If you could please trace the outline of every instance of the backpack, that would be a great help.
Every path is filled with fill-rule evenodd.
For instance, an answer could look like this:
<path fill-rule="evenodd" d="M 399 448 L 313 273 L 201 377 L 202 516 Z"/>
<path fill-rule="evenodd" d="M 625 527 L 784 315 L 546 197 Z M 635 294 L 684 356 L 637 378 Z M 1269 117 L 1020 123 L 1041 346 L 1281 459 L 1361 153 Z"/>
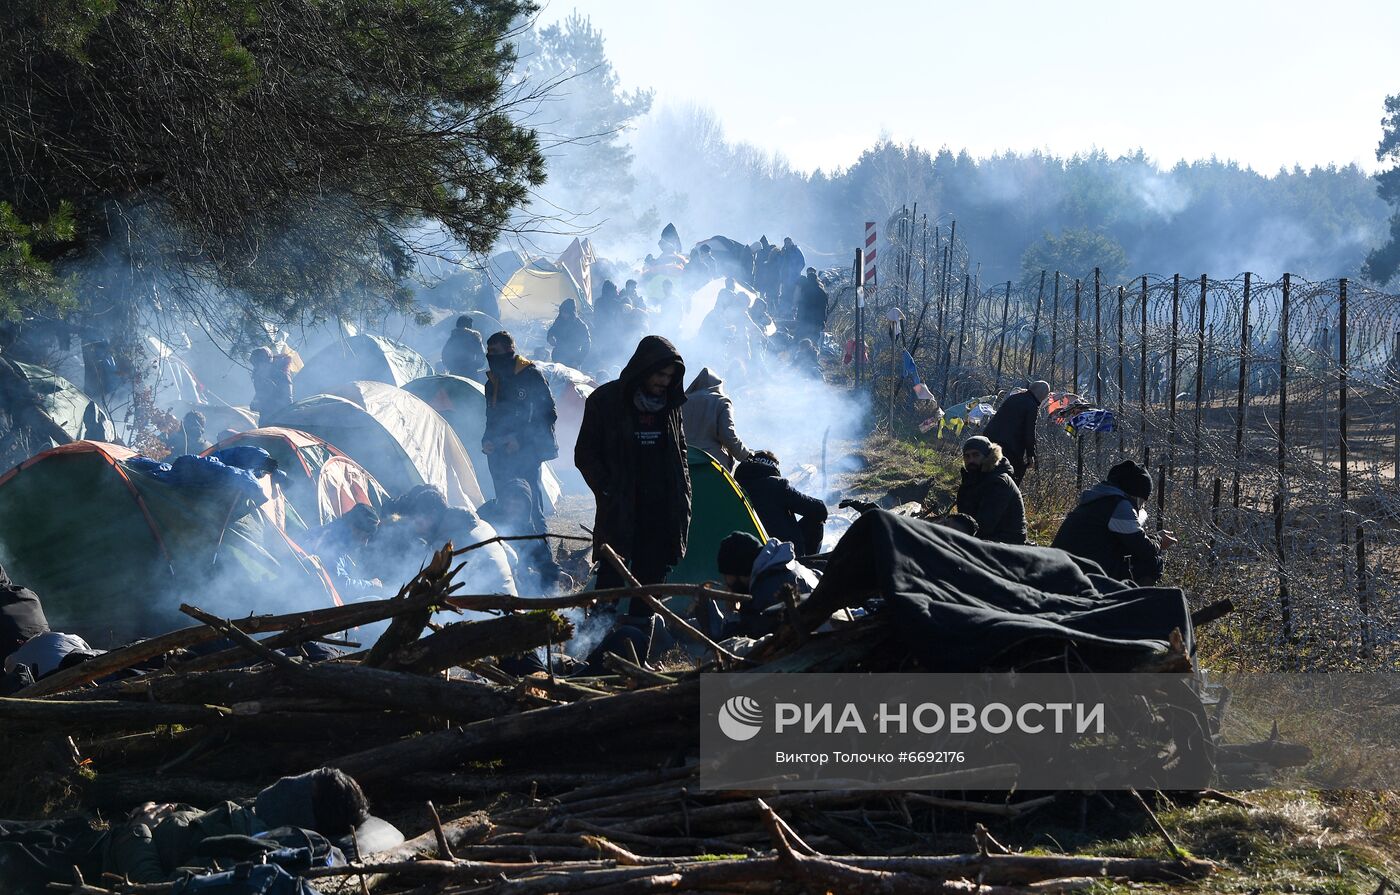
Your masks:
<path fill-rule="evenodd" d="M 319 891 L 303 880 L 290 874 L 278 864 L 242 864 L 232 869 L 216 873 L 188 877 L 176 884 L 172 895 L 320 895 Z"/>

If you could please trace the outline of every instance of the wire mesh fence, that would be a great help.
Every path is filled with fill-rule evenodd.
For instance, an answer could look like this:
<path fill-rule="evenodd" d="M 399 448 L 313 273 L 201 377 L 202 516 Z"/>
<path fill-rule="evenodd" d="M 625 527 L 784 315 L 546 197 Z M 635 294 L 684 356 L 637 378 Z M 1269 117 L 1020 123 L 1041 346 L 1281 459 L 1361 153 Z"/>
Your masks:
<path fill-rule="evenodd" d="M 1400 610 L 1395 601 L 1400 572 L 1400 298 L 1344 279 L 1311 282 L 1286 274 L 1270 282 L 1246 273 L 1226 280 L 1204 275 L 1143 276 L 1111 283 L 1097 271 L 1042 271 L 1022 282 L 982 283 L 962 241 L 939 240 L 949 261 L 924 250 L 919 226 L 890 226 L 895 241 L 862 308 L 871 360 L 860 387 L 872 390 L 881 424 L 904 426 L 919 419 L 902 353 L 908 350 L 920 376 L 946 408 L 1040 379 L 1112 414 L 1114 429 L 1073 435 L 1044 417 L 1037 468 L 1026 480 L 1027 503 L 1052 520 L 1123 456 L 1145 463 L 1157 481 L 1150 509 L 1153 525 L 1175 531 L 1182 540 L 1171 565 L 1198 602 L 1229 595 L 1239 608 L 1214 639 L 1224 654 L 1291 667 L 1393 666 L 1400 657 Z M 850 276 L 838 286 L 830 328 L 843 339 L 855 332 L 856 292 Z M 968 431 L 934 427 L 921 436 L 954 450 Z M 889 307 L 899 307 L 905 321 L 897 337 L 885 320 Z M 923 286 L 926 268 L 934 285 Z"/>

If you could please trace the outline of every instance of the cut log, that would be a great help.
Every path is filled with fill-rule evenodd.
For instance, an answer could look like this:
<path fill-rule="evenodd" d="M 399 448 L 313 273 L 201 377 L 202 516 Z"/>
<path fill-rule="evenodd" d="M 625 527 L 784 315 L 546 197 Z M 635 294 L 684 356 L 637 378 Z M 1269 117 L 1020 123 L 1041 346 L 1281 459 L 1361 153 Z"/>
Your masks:
<path fill-rule="evenodd" d="M 452 623 L 439 631 L 401 648 L 381 666 L 386 669 L 421 674 L 430 674 L 483 658 L 514 655 L 551 643 L 561 643 L 573 637 L 573 626 L 569 621 L 552 612 L 536 611 L 477 621 Z"/>
<path fill-rule="evenodd" d="M 693 680 L 666 687 L 652 688 L 497 718 L 386 745 L 341 757 L 334 764 L 357 779 L 390 779 L 407 773 L 445 766 L 482 755 L 496 757 L 512 747 L 533 742 L 565 743 L 603 734 L 626 736 L 640 718 L 656 721 L 671 717 L 693 721 L 699 707 L 699 681 Z"/>
<path fill-rule="evenodd" d="M 98 726 L 108 729 L 134 729 L 176 724 L 187 726 L 220 722 L 230 714 L 227 708 L 204 705 L 168 705 L 113 701 L 64 701 L 15 698 L 0 698 L 0 719 L 13 723 L 30 722 L 57 729 Z"/>

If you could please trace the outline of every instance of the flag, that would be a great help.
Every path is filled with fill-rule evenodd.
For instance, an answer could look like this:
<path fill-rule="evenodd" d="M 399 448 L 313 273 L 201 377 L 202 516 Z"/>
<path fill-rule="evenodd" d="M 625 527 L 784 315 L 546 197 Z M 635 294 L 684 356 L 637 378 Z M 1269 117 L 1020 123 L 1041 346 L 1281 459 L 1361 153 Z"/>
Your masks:
<path fill-rule="evenodd" d="M 1077 435 L 1083 432 L 1116 432 L 1116 419 L 1113 411 L 1102 409 L 1095 409 L 1082 412 L 1073 417 L 1066 426 L 1066 431 L 1072 435 Z"/>
<path fill-rule="evenodd" d="M 936 399 L 922 380 L 914 360 L 907 350 L 903 352 L 903 375 L 913 380 L 913 390 L 917 399 L 927 401 L 936 401 Z"/>

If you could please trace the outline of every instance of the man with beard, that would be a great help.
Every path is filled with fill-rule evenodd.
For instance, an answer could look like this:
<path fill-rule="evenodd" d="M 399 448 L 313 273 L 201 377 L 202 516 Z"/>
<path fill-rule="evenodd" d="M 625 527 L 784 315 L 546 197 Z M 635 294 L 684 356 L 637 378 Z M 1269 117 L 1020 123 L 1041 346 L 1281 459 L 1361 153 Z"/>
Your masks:
<path fill-rule="evenodd" d="M 596 552 L 606 543 L 624 558 L 634 576 L 644 584 L 661 583 L 684 554 L 691 516 L 691 490 L 681 409 L 686 400 L 683 390 L 684 362 L 674 345 L 662 336 L 644 336 L 618 379 L 599 386 L 587 399 L 575 451 L 575 464 L 594 494 L 597 507 L 593 532 Z M 622 577 L 606 563 L 599 565 L 598 587 L 622 587 Z"/>
<path fill-rule="evenodd" d="M 971 516 L 976 520 L 979 538 L 1009 544 L 1027 544 L 1027 532 L 1024 506 L 1020 492 L 1013 478 L 1012 463 L 1003 456 L 1001 447 L 980 434 L 967 439 L 963 445 L 964 466 L 956 501 L 958 512 Z"/>

